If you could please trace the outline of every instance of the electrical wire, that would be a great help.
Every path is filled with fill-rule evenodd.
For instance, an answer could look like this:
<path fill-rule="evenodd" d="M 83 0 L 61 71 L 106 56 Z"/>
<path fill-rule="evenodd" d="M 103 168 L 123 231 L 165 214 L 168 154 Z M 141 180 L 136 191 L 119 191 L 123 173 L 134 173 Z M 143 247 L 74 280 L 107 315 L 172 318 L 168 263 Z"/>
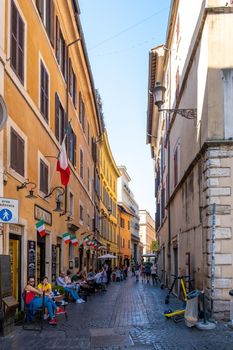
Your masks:
<path fill-rule="evenodd" d="M 93 50 L 109 41 L 110 41 L 118 37 L 128 31 L 136 27 L 152 18 L 157 15 L 161 13 L 166 10 L 167 10 L 168 7 L 166 7 L 154 13 L 148 17 L 143 19 L 140 21 L 126 28 L 112 36 L 105 39 L 97 44 L 91 48 L 90 47 L 89 51 Z"/>

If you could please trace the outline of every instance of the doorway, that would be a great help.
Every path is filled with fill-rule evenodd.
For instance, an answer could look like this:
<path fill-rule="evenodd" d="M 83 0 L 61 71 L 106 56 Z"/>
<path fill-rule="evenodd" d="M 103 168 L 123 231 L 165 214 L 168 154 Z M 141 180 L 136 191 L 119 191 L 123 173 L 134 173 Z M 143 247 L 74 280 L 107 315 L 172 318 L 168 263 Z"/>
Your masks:
<path fill-rule="evenodd" d="M 10 233 L 9 238 L 9 250 L 11 266 L 11 278 L 12 294 L 15 298 L 17 300 L 20 302 L 21 298 L 20 296 L 21 294 L 21 236 L 13 234 Z"/>
<path fill-rule="evenodd" d="M 173 249 L 174 265 L 174 274 L 177 275 L 178 275 L 178 251 L 177 247 L 174 247 Z M 178 294 L 178 279 L 175 284 L 175 293 Z"/>
<path fill-rule="evenodd" d="M 38 285 L 41 281 L 41 280 L 45 275 L 45 245 L 46 241 L 45 237 L 47 236 L 41 238 L 39 234 L 37 234 L 37 283 Z"/>

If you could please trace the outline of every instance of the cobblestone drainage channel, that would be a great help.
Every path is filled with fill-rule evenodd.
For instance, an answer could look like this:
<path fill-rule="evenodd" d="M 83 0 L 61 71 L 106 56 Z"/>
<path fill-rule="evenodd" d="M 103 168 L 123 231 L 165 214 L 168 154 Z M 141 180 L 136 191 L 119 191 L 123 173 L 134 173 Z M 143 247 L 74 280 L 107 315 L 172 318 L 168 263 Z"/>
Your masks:
<path fill-rule="evenodd" d="M 108 347 L 113 346 L 117 344 L 117 345 L 122 347 L 134 345 L 134 344 L 129 334 L 129 333 L 123 335 L 119 334 L 117 334 L 115 329 L 111 328 L 101 328 L 99 329 L 90 329 L 91 341 L 91 347 L 97 348 Z"/>

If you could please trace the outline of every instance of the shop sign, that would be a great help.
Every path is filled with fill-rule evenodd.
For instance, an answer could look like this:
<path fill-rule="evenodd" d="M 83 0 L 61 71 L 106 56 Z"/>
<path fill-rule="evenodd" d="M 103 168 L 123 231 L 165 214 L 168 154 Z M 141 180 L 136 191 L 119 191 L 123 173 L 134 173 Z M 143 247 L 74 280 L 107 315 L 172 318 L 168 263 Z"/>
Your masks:
<path fill-rule="evenodd" d="M 18 225 L 10 224 L 9 227 L 9 232 L 13 234 L 21 234 L 22 232 L 22 226 Z"/>
<path fill-rule="evenodd" d="M 34 218 L 38 220 L 44 220 L 45 223 L 49 225 L 52 225 L 52 213 L 51 213 L 48 211 L 35 204 L 34 209 Z"/>
<path fill-rule="evenodd" d="M 36 242 L 34 241 L 29 240 L 28 243 L 28 278 L 35 278 L 36 268 Z"/>
<path fill-rule="evenodd" d="M 0 198 L 0 222 L 3 223 L 18 223 L 18 200 L 16 199 L 4 198 Z"/>

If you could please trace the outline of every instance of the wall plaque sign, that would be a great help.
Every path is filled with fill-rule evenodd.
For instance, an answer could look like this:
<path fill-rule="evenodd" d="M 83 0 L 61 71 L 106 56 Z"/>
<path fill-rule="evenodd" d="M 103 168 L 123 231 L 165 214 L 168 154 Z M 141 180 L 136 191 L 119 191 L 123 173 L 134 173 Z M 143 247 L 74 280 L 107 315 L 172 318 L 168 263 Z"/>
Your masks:
<path fill-rule="evenodd" d="M 52 213 L 35 204 L 34 209 L 34 218 L 38 220 L 44 220 L 45 223 L 51 226 L 52 224 Z"/>

